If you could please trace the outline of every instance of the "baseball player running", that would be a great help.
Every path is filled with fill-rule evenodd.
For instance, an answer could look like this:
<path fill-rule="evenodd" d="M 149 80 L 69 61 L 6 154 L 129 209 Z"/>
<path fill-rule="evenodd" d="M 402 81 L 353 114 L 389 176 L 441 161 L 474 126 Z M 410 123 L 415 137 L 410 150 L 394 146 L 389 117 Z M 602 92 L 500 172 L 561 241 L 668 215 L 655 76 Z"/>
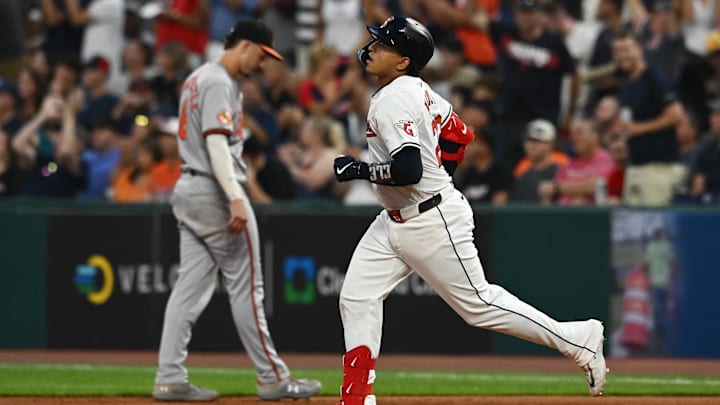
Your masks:
<path fill-rule="evenodd" d="M 245 165 L 241 158 L 243 144 L 241 96 L 235 77 L 248 75 L 258 68 L 267 55 L 282 61 L 282 56 L 272 48 L 272 33 L 264 24 L 253 20 L 244 20 L 237 23 L 225 39 L 225 51 L 217 61 L 204 64 L 194 71 L 184 83 L 180 103 L 179 151 L 183 162 L 182 175 L 175 187 L 171 201 L 180 232 L 180 265 L 178 278 L 167 303 L 153 397 L 159 400 L 186 401 L 208 401 L 219 397 L 217 392 L 190 384 L 184 363 L 193 325 L 213 294 L 219 268 L 228 292 L 234 321 L 244 347 L 256 367 L 257 377 L 257 395 L 264 400 L 311 397 L 321 389 L 319 381 L 304 379 L 292 379 L 286 365 L 277 354 L 269 333 L 263 307 L 263 283 L 260 262 L 258 228 L 252 208 L 240 184 L 245 181 Z"/>
<path fill-rule="evenodd" d="M 371 98 L 366 128 L 370 162 L 358 161 L 349 156 L 338 156 L 333 164 L 338 181 L 361 179 L 370 181 L 384 209 L 369 227 L 354 251 L 340 295 L 340 307 L 346 350 L 343 361 L 344 373 L 340 405 L 374 405 L 376 401 L 372 388 L 375 377 L 375 364 L 380 350 L 384 300 L 393 289 L 414 270 L 470 325 L 494 330 L 557 349 L 584 369 L 591 395 L 602 395 L 607 370 L 603 354 L 604 326 L 598 321 L 558 322 L 514 296 L 501 287 L 487 282 L 473 240 L 473 211 L 463 195 L 453 187 L 451 176 L 473 135 L 454 112 L 448 102 L 436 94 L 419 76 L 419 72 L 432 57 L 434 46 L 432 36 L 424 26 L 410 18 L 394 16 L 379 26 L 367 27 L 373 39 L 358 52 L 358 59 L 368 73 L 377 77 L 380 87 Z"/>

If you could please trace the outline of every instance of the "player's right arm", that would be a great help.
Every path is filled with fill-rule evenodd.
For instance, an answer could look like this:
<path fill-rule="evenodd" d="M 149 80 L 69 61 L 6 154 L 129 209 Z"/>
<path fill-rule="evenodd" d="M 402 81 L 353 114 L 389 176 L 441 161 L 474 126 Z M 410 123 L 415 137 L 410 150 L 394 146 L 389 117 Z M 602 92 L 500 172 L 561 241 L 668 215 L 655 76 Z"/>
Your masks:
<path fill-rule="evenodd" d="M 201 102 L 201 123 L 202 135 L 205 139 L 213 174 L 229 200 L 230 219 L 227 225 L 228 231 L 235 234 L 242 232 L 247 224 L 247 215 L 244 209 L 240 185 L 235 177 L 232 158 L 228 143 L 228 137 L 234 134 L 232 106 L 233 106 L 233 96 L 231 87 L 222 83 L 213 83 L 205 91 Z"/>

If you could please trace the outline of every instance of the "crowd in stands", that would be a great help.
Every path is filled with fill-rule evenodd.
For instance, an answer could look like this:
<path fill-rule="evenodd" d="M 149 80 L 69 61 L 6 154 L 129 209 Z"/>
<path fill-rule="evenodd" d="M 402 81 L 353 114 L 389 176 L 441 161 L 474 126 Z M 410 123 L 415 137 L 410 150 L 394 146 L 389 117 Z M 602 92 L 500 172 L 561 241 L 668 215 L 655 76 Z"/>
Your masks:
<path fill-rule="evenodd" d="M 320 199 L 355 204 L 377 203 L 368 182 L 337 183 L 332 172 L 332 160 L 339 154 L 366 155 L 365 120 L 369 100 L 377 86 L 355 60 L 355 51 L 370 39 L 363 26 L 381 24 L 389 15 L 402 14 L 416 18 L 430 28 L 436 41 L 435 55 L 421 75 L 439 94 L 445 97 L 476 135 L 454 177 L 455 185 L 474 203 L 587 205 L 621 204 L 632 205 L 719 204 L 720 195 L 720 0 L 161 0 L 0 0 L 0 186 L 0 196 L 53 197 L 123 202 L 168 201 L 181 168 L 176 136 L 185 124 L 178 118 L 179 94 L 186 76 L 201 63 L 213 63 L 223 50 L 223 38 L 239 18 L 262 18 L 275 32 L 275 48 L 285 56 L 285 63 L 267 59 L 257 73 L 242 79 L 245 148 L 243 156 L 248 168 L 247 191 L 253 202 Z"/>

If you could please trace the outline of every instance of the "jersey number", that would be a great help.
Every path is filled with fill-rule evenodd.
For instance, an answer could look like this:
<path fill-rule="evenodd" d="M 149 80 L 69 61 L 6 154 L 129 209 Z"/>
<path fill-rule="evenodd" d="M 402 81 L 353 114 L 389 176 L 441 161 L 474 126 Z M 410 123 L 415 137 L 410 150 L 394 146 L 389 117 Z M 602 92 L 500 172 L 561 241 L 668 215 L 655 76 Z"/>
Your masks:
<path fill-rule="evenodd" d="M 441 126 L 442 118 L 440 115 L 437 115 L 432 122 L 432 127 L 433 135 L 436 139 L 438 143 L 437 143 L 435 151 L 439 167 L 442 167 L 441 150 L 439 143 L 439 138 L 441 130 Z"/>
<path fill-rule="evenodd" d="M 180 139 L 185 140 L 187 136 L 187 123 L 188 119 L 187 116 L 188 100 L 185 100 L 183 103 L 180 114 L 178 136 L 179 134 Z"/>

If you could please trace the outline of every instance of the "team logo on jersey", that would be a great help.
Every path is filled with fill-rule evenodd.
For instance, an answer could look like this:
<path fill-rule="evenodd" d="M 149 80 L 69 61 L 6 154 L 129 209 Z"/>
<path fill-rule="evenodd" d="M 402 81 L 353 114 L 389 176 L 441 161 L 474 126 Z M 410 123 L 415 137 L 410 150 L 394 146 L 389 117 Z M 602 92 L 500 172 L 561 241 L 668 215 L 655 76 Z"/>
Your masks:
<path fill-rule="evenodd" d="M 216 117 L 218 121 L 219 122 L 224 125 L 231 125 L 233 120 L 232 115 L 229 110 L 221 110 L 217 115 Z"/>
<path fill-rule="evenodd" d="M 415 135 L 414 124 L 412 121 L 408 120 L 403 120 L 399 121 L 394 124 L 397 128 L 401 129 L 404 132 L 409 136 L 413 137 L 417 135 Z"/>
<path fill-rule="evenodd" d="M 366 137 L 368 138 L 377 136 L 372 129 L 369 122 L 366 122 Z"/>

